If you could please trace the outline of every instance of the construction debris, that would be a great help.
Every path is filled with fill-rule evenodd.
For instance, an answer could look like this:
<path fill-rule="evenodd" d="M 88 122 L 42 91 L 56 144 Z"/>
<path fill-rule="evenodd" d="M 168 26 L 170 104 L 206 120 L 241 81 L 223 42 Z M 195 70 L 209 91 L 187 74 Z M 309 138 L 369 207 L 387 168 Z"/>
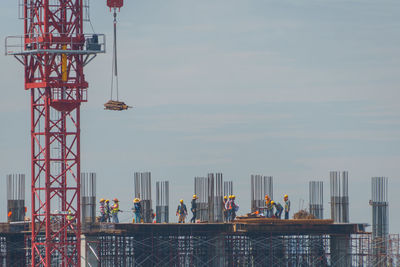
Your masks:
<path fill-rule="evenodd" d="M 132 108 L 132 107 L 125 104 L 125 103 L 121 101 L 109 100 L 108 102 L 104 104 L 105 109 L 107 110 L 111 110 L 118 111 L 127 110 L 128 108 Z"/>
<path fill-rule="evenodd" d="M 301 210 L 296 213 L 295 213 L 293 218 L 296 219 L 316 219 L 314 215 L 310 213 L 305 210 Z"/>

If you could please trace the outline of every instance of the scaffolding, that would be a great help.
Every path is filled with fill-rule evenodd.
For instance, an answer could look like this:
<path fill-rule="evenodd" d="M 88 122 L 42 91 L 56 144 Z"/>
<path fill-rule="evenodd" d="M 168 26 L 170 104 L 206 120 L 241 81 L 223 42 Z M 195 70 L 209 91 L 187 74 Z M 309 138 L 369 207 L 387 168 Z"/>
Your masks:
<path fill-rule="evenodd" d="M 376 257 L 372 253 L 372 233 L 367 233 L 348 235 L 328 235 L 324 234 L 316 235 L 273 235 L 266 233 L 261 234 L 239 233 L 218 233 L 168 234 L 150 234 L 120 235 L 98 235 L 92 242 L 97 249 L 98 261 L 98 266 L 110 267 L 119 266 L 180 266 L 184 267 L 195 266 L 224 266 L 228 267 L 239 266 L 379 266 L 373 264 Z M 395 249 L 389 254 L 385 255 L 389 266 L 399 266 L 399 236 L 391 236 L 389 240 Z M 344 239 L 347 247 L 337 247 L 332 244 L 332 239 Z"/>

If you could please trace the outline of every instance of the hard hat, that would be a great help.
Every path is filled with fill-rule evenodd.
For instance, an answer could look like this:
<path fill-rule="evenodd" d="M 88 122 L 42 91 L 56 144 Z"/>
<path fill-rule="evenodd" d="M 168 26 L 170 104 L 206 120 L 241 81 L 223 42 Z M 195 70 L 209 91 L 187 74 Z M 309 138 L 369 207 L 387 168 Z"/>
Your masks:
<path fill-rule="evenodd" d="M 269 197 L 266 193 L 265 198 L 265 199 L 269 199 Z"/>
<path fill-rule="evenodd" d="M 107 203 L 109 203 L 109 199 L 108 199 L 104 201 Z"/>
<path fill-rule="evenodd" d="M 135 198 L 134 201 L 134 203 L 136 203 L 140 202 L 140 199 L 139 198 Z"/>
<path fill-rule="evenodd" d="M 183 203 L 183 199 L 180 199 L 180 203 Z"/>
<path fill-rule="evenodd" d="M 276 203 L 272 200 L 271 203 L 273 205 Z"/>
<path fill-rule="evenodd" d="M 101 203 L 105 201 L 104 197 L 103 199 L 102 197 L 99 202 Z"/>
<path fill-rule="evenodd" d="M 114 202 L 118 202 L 120 201 L 116 198 L 114 198 L 113 200 Z"/>
<path fill-rule="evenodd" d="M 236 196 L 234 195 L 232 195 L 232 199 L 235 199 Z"/>
<path fill-rule="evenodd" d="M 229 195 L 229 199 L 232 199 L 232 195 Z"/>
<path fill-rule="evenodd" d="M 71 210 L 68 210 L 68 213 L 71 213 Z"/>
<path fill-rule="evenodd" d="M 284 198 L 288 198 L 288 195 L 286 194 L 285 193 Z"/>
<path fill-rule="evenodd" d="M 224 199 L 227 199 L 229 197 L 225 196 L 224 195 Z"/>
<path fill-rule="evenodd" d="M 197 199 L 198 198 L 196 194 L 194 194 L 193 197 L 193 199 Z"/>

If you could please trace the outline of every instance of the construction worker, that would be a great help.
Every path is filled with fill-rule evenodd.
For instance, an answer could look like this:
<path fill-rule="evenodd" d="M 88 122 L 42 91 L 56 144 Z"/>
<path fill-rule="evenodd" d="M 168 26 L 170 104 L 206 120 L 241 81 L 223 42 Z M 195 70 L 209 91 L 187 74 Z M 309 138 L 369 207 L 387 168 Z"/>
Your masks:
<path fill-rule="evenodd" d="M 105 199 L 103 198 L 101 198 L 99 202 L 100 204 L 99 211 L 100 209 L 100 217 L 99 221 L 101 222 L 105 222 L 106 220 L 105 205 Z"/>
<path fill-rule="evenodd" d="M 133 210 L 135 218 L 135 223 L 141 223 L 141 215 L 142 209 L 141 205 L 140 200 L 139 198 L 135 198 L 133 201 L 134 205 Z"/>
<path fill-rule="evenodd" d="M 231 217 L 230 219 L 231 221 L 235 220 L 236 216 L 236 212 L 238 211 L 239 207 L 235 202 L 235 197 L 236 199 L 235 195 L 232 195 L 231 204 L 230 203 L 231 209 Z"/>
<path fill-rule="evenodd" d="M 271 218 L 273 215 L 273 205 L 270 203 L 272 202 L 269 196 L 267 195 L 265 196 L 266 212 L 266 216 L 267 218 Z"/>
<path fill-rule="evenodd" d="M 197 212 L 197 205 L 196 201 L 198 198 L 196 194 L 194 194 L 191 202 L 191 211 L 193 215 L 193 216 L 190 221 L 191 223 L 195 223 L 196 222 Z"/>
<path fill-rule="evenodd" d="M 228 199 L 225 204 L 225 208 L 227 213 L 227 221 L 228 223 L 231 219 L 232 208 L 231 204 L 232 200 L 232 195 L 230 195 L 229 194 Z"/>
<path fill-rule="evenodd" d="M 284 196 L 285 208 L 284 206 L 285 210 L 285 219 L 289 219 L 290 206 L 291 204 L 287 194 L 285 194 Z"/>
<path fill-rule="evenodd" d="M 228 196 L 224 196 L 223 201 L 223 210 L 224 222 L 228 222 L 228 212 L 226 208 L 226 204 L 228 200 Z"/>
<path fill-rule="evenodd" d="M 68 213 L 66 217 L 67 220 L 70 224 L 71 229 L 74 229 L 74 226 L 72 224 L 74 221 L 74 217 L 71 210 L 68 210 Z"/>
<path fill-rule="evenodd" d="M 119 200 L 116 198 L 114 198 L 113 201 L 114 203 L 112 207 L 111 206 L 111 211 L 113 223 L 119 223 L 118 214 L 120 212 L 119 205 Z"/>
<path fill-rule="evenodd" d="M 109 203 L 109 199 L 106 199 L 105 202 L 105 222 L 110 222 L 111 218 L 111 211 Z"/>
<path fill-rule="evenodd" d="M 271 205 L 275 207 L 276 210 L 274 215 L 276 216 L 274 217 L 281 219 L 281 215 L 283 211 L 283 207 L 282 206 L 279 202 L 271 201 Z"/>
<path fill-rule="evenodd" d="M 187 215 L 187 209 L 185 204 L 184 203 L 183 199 L 180 200 L 180 205 L 178 205 L 176 213 L 177 217 L 179 215 L 178 219 L 178 223 L 185 223 L 185 219 Z"/>

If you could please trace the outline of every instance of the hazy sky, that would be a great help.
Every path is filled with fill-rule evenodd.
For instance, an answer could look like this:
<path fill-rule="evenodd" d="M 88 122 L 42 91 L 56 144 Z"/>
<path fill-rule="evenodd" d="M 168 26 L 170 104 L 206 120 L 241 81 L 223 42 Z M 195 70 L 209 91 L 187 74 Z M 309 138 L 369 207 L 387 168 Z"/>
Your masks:
<path fill-rule="evenodd" d="M 308 205 L 308 180 L 323 180 L 325 187 L 325 217 L 329 217 L 329 170 L 349 170 L 350 221 L 370 223 L 371 209 L 369 205 L 371 176 L 389 176 L 390 232 L 400 232 L 400 215 L 395 213 L 400 207 L 400 181 L 400 107 L 399 103 L 400 65 L 400 1 L 267 1 L 155 0 L 139 1 L 127 0 L 119 15 L 120 97 L 135 108 L 125 112 L 104 111 L 102 104 L 108 100 L 111 74 L 111 54 L 99 55 L 86 69 L 86 78 L 89 83 L 89 102 L 82 106 L 82 171 L 96 171 L 98 178 L 98 197 L 121 198 L 121 209 L 129 210 L 132 204 L 134 171 L 152 171 L 153 186 L 157 180 L 170 180 L 170 209 L 174 211 L 180 197 L 189 202 L 193 191 L 193 176 L 204 176 L 209 172 L 223 172 L 225 180 L 234 180 L 234 190 L 240 205 L 240 215 L 248 212 L 250 205 L 250 174 L 274 175 L 275 197 L 288 193 L 295 211 Z M 29 93 L 23 90 L 23 66 L 11 57 L 0 56 L 0 74 L 3 95 L 0 99 L 0 122 L 2 126 L 0 146 L 0 191 L 4 201 L 0 206 L 1 221 L 6 220 L 5 174 L 23 172 L 30 176 L 30 140 Z M 1 39 L 8 35 L 21 35 L 23 30 L 16 1 L 2 2 L 0 21 Z M 107 34 L 110 53 L 111 43 L 112 17 L 104 1 L 92 0 L 90 13 L 96 32 Z M 122 213 L 122 221 L 130 221 L 131 213 Z M 86 31 L 92 32 L 87 24 Z"/>

